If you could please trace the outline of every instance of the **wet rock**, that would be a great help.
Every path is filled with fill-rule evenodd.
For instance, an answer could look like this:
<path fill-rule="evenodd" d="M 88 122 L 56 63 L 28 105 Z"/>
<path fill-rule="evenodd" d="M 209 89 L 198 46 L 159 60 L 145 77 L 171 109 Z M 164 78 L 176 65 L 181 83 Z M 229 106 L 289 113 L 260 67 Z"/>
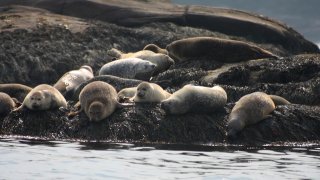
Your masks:
<path fill-rule="evenodd" d="M 187 84 L 210 86 L 219 85 L 226 89 L 228 96 L 228 103 L 222 112 L 203 114 L 191 113 L 178 116 L 167 115 L 157 104 L 136 104 L 136 106 L 118 109 L 109 117 L 97 123 L 90 123 L 83 112 L 69 120 L 64 112 L 57 110 L 38 112 L 29 111 L 11 112 L 7 117 L 0 117 L 0 134 L 14 134 L 47 138 L 72 138 L 90 140 L 101 140 L 127 142 L 194 143 L 222 143 L 226 142 L 257 145 L 280 141 L 311 141 L 320 139 L 320 108 L 320 54 L 304 54 L 293 56 L 288 55 L 306 52 L 319 52 L 318 48 L 292 29 L 278 22 L 262 17 L 239 11 L 191 6 L 179 6 L 168 4 L 156 3 L 157 5 L 132 1 L 120 1 L 116 4 L 106 1 L 99 5 L 95 0 L 85 1 L 55 1 L 51 0 L 29 1 L 2 0 L 0 5 L 16 3 L 47 9 L 45 10 L 32 7 L 1 7 L 0 12 L 0 21 L 8 20 L 12 22 L 11 26 L 0 26 L 0 62 L 0 83 L 20 83 L 32 86 L 44 83 L 53 84 L 67 71 L 78 68 L 84 64 L 90 65 L 96 73 L 102 65 L 113 60 L 107 54 L 107 50 L 114 48 L 127 52 L 140 50 L 147 44 L 153 43 L 163 47 L 177 39 L 198 36 L 208 36 L 239 40 L 251 43 L 285 57 L 278 59 L 268 59 L 256 60 L 235 64 L 228 64 L 196 59 L 187 62 L 177 63 L 168 70 L 153 77 L 151 81 L 159 83 L 168 91 L 173 92 Z M 278 106 L 269 118 L 246 128 L 234 139 L 229 139 L 226 135 L 226 123 L 230 112 L 235 102 L 242 96 L 255 91 L 260 91 L 284 97 L 295 104 L 283 106 Z M 93 78 L 112 84 L 118 91 L 125 87 L 137 86 L 141 81 L 136 80 L 123 80 L 106 76 Z M 31 17 L 31 12 L 37 13 L 36 20 L 29 20 L 30 25 L 22 24 L 24 16 Z M 62 24 L 60 18 L 69 23 Z M 75 110 L 71 105 L 68 110 Z M 262 31 L 267 33 L 261 37 Z M 51 12 L 62 14 L 58 15 Z"/>
<path fill-rule="evenodd" d="M 41 111 L 33 111 L 26 109 L 21 110 L 23 111 L 18 111 L 12 112 L 6 117 L 4 119 L 2 123 L 2 127 L 0 132 L 4 134 L 15 134 L 29 136 L 38 136 L 44 138 L 56 139 L 61 138 L 65 138 L 67 137 L 65 133 L 68 126 L 67 118 L 63 112 L 59 110 Z"/>

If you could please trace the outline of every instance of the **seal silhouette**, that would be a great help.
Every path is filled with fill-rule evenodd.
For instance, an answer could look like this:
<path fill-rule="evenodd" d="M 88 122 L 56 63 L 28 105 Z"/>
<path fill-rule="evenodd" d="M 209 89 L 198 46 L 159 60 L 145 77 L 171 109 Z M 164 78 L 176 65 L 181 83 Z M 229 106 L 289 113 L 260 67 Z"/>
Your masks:
<path fill-rule="evenodd" d="M 229 119 L 227 125 L 228 132 L 227 132 L 229 137 L 235 137 L 235 135 L 245 127 L 252 124 L 255 124 L 268 117 L 270 113 L 274 110 L 276 105 L 283 105 L 290 104 L 290 102 L 283 98 L 279 96 L 273 95 L 269 95 L 263 92 L 253 92 L 255 93 L 248 94 L 242 97 L 237 101 L 230 114 Z"/>
<path fill-rule="evenodd" d="M 80 69 L 76 70 L 72 70 L 66 73 L 55 83 L 53 87 L 54 87 L 61 92 L 62 95 L 67 99 L 71 99 L 76 90 L 80 85 L 81 84 L 93 78 L 94 77 L 92 69 L 90 66 L 84 65 L 85 66 L 81 66 Z"/>
<path fill-rule="evenodd" d="M 184 87 L 175 92 L 167 99 L 161 102 L 161 108 L 165 110 L 169 114 L 184 114 L 188 112 L 197 112 L 195 113 L 204 112 L 213 112 L 217 110 L 222 109 L 225 105 L 227 101 L 227 95 L 224 89 L 220 86 L 208 87 L 189 85 L 185 85 Z"/>
<path fill-rule="evenodd" d="M 110 62 L 102 66 L 99 72 L 99 76 L 104 75 L 111 75 L 119 77 L 126 78 L 142 80 L 149 81 L 154 72 L 156 67 L 156 65 L 155 64 L 145 60 L 143 60 L 139 58 L 128 58 L 124 59 L 121 59 Z"/>
<path fill-rule="evenodd" d="M 171 95 L 171 94 L 164 90 L 158 85 L 154 83 L 145 82 L 141 82 L 137 87 L 136 93 L 132 99 L 135 102 L 150 102 L 159 103 L 164 100 L 170 97 Z"/>
<path fill-rule="evenodd" d="M 27 95 L 24 100 L 21 106 L 17 109 L 15 110 L 20 110 L 20 109 L 25 107 L 31 110 L 46 110 L 55 109 L 61 107 L 67 108 L 67 103 L 65 99 L 61 93 L 55 88 L 49 85 L 45 84 L 41 84 L 32 89 Z"/>
<path fill-rule="evenodd" d="M 231 63 L 245 61 L 254 59 L 269 58 L 277 58 L 277 56 L 268 51 L 261 48 L 257 46 L 244 42 L 240 41 L 217 38 L 211 37 L 194 37 L 192 38 L 188 38 L 175 41 L 169 44 L 166 48 L 170 57 L 179 62 L 184 61 L 195 59 L 204 59 L 216 61 L 226 63 Z"/>

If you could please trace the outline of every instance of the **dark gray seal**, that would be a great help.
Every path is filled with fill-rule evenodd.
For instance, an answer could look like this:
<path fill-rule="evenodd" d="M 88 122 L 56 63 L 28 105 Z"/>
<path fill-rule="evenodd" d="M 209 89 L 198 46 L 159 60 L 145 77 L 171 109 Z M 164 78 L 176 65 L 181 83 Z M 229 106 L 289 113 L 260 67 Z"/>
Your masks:
<path fill-rule="evenodd" d="M 16 105 L 14 101 L 8 94 L 1 92 L 0 93 L 0 116 L 5 116 L 9 114 L 16 106 Z"/>
<path fill-rule="evenodd" d="M 169 44 L 166 48 L 170 57 L 179 62 L 184 61 L 195 59 L 203 59 L 216 61 L 226 63 L 231 63 L 245 61 L 254 59 L 269 58 L 277 58 L 277 56 L 268 51 L 261 48 L 257 46 L 249 44 L 245 42 L 233 40 L 223 39 L 211 37 L 195 37 L 191 38 L 188 38 L 175 41 Z"/>
<path fill-rule="evenodd" d="M 25 85 L 13 83 L 8 83 L 10 84 L 0 84 L 0 92 L 3 92 L 7 94 L 11 97 L 16 98 L 18 101 L 22 102 L 26 96 L 32 89 L 31 87 Z"/>

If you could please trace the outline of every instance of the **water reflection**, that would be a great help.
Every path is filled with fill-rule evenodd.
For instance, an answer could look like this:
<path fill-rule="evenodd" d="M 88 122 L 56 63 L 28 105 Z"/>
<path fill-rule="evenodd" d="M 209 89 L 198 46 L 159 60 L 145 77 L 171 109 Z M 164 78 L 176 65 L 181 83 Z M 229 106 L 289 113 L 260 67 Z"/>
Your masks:
<path fill-rule="evenodd" d="M 4 137 L 0 139 L 0 155 L 1 153 L 0 166 L 6 168 L 0 168 L 0 179 L 24 179 L 27 177 L 30 179 L 54 179 L 58 178 L 79 179 L 139 179 L 143 178 L 152 179 L 194 178 L 211 179 L 231 178 L 232 179 L 243 179 L 270 178 L 277 177 L 283 179 L 288 179 L 292 178 L 297 179 L 306 178 L 317 179 L 320 174 L 319 164 L 320 160 L 320 147 L 316 144 L 307 144 L 293 147 L 285 146 L 249 147 L 219 145 L 215 146 L 156 144 L 140 144 L 97 142 L 81 142 L 49 141 L 37 139 Z"/>

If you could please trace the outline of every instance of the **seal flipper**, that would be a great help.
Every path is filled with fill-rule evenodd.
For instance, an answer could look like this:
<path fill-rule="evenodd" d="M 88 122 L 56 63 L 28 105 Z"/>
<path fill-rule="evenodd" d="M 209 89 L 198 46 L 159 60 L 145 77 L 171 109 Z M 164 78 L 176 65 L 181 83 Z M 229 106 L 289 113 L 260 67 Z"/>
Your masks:
<path fill-rule="evenodd" d="M 279 105 L 286 105 L 291 104 L 289 101 L 282 97 L 275 95 L 269 95 L 269 96 L 273 101 L 276 106 Z"/>
<path fill-rule="evenodd" d="M 68 119 L 70 119 L 77 115 L 83 111 L 84 111 L 84 107 L 83 109 L 79 101 L 73 106 L 77 109 L 79 110 L 75 111 L 72 111 L 67 114 Z"/>

